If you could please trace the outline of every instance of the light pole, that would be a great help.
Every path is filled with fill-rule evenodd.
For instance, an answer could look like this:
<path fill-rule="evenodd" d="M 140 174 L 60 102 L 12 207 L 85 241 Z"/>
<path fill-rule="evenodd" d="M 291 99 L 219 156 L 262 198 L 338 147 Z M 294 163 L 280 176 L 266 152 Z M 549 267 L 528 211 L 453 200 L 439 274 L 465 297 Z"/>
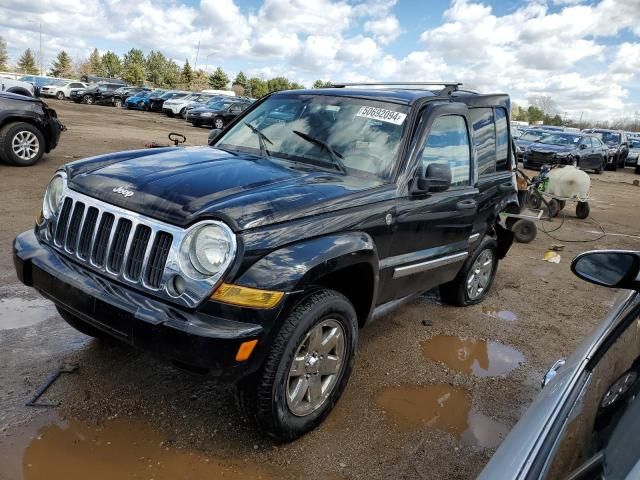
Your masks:
<path fill-rule="evenodd" d="M 33 20 L 27 20 L 31 23 L 38 24 L 39 26 L 39 45 L 40 75 L 43 76 L 43 61 L 42 40 L 42 22 L 37 21 Z"/>
<path fill-rule="evenodd" d="M 206 59 L 205 72 L 208 72 L 208 61 L 209 57 L 210 57 L 215 54 L 211 53 L 206 56 Z"/>

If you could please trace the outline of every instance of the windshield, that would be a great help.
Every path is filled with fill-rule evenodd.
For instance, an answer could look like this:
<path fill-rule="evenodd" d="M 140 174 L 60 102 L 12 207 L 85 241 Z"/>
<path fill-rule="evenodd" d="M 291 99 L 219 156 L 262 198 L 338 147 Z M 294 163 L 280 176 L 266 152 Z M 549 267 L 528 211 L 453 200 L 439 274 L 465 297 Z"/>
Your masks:
<path fill-rule="evenodd" d="M 608 144 L 618 144 L 620 141 L 620 135 L 619 133 L 611 132 L 596 132 L 599 133 L 603 141 L 604 142 Z"/>
<path fill-rule="evenodd" d="M 566 134 L 551 134 L 544 137 L 537 141 L 539 143 L 552 145 L 565 146 L 576 145 L 581 141 L 582 136 L 578 135 Z"/>
<path fill-rule="evenodd" d="M 217 100 L 215 101 L 209 102 L 206 106 L 211 109 L 214 110 L 222 110 L 228 107 L 231 103 L 232 102 L 225 102 L 223 101 Z"/>
<path fill-rule="evenodd" d="M 633 149 L 640 149 L 640 139 L 634 139 L 629 141 L 629 147 Z"/>
<path fill-rule="evenodd" d="M 534 141 L 536 141 L 541 138 L 548 134 L 550 132 L 540 131 L 526 131 L 526 132 L 522 134 L 519 138 L 519 140 Z"/>
<path fill-rule="evenodd" d="M 269 98 L 252 111 L 216 142 L 218 147 L 261 155 L 260 139 L 271 157 L 290 160 L 335 168 L 335 157 L 340 158 L 346 174 L 370 174 L 386 180 L 390 177 L 403 133 L 408 107 L 395 104 L 359 99 L 318 95 L 277 95 Z"/>

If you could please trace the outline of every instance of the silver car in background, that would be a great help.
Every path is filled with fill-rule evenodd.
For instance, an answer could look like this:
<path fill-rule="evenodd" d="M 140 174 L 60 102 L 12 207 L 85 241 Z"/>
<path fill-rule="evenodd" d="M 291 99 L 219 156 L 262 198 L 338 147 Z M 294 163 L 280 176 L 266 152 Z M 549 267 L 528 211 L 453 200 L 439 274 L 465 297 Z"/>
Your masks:
<path fill-rule="evenodd" d="M 544 377 L 542 391 L 496 452 L 479 476 L 480 480 L 509 479 L 556 479 L 571 480 L 594 479 L 640 479 L 640 337 L 640 252 L 626 251 L 592 251 L 580 255 L 573 261 L 572 270 L 578 277 L 601 286 L 632 290 L 621 296 L 608 318 L 600 324 L 568 359 L 557 361 Z"/>

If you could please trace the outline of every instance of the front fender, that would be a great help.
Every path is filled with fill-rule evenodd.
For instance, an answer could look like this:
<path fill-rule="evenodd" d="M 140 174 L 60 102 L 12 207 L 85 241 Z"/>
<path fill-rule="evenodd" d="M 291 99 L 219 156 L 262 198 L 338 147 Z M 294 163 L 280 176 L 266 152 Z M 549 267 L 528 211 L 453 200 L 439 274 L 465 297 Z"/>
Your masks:
<path fill-rule="evenodd" d="M 255 263 L 237 278 L 233 283 L 244 286 L 268 290 L 292 292 L 303 290 L 321 277 L 352 265 L 364 263 L 371 265 L 374 276 L 374 288 L 377 287 L 378 273 L 378 256 L 375 244 L 368 234 L 361 232 L 350 232 L 308 239 L 282 248 L 272 252 Z"/>

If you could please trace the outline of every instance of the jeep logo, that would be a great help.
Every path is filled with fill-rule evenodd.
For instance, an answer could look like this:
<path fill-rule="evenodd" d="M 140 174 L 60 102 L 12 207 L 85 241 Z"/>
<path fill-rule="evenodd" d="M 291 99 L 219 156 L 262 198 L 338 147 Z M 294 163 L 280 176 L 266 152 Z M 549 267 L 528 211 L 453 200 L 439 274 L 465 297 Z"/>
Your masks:
<path fill-rule="evenodd" d="M 126 198 L 130 197 L 134 195 L 134 192 L 123 187 L 117 187 L 112 190 L 115 193 L 123 195 Z"/>

